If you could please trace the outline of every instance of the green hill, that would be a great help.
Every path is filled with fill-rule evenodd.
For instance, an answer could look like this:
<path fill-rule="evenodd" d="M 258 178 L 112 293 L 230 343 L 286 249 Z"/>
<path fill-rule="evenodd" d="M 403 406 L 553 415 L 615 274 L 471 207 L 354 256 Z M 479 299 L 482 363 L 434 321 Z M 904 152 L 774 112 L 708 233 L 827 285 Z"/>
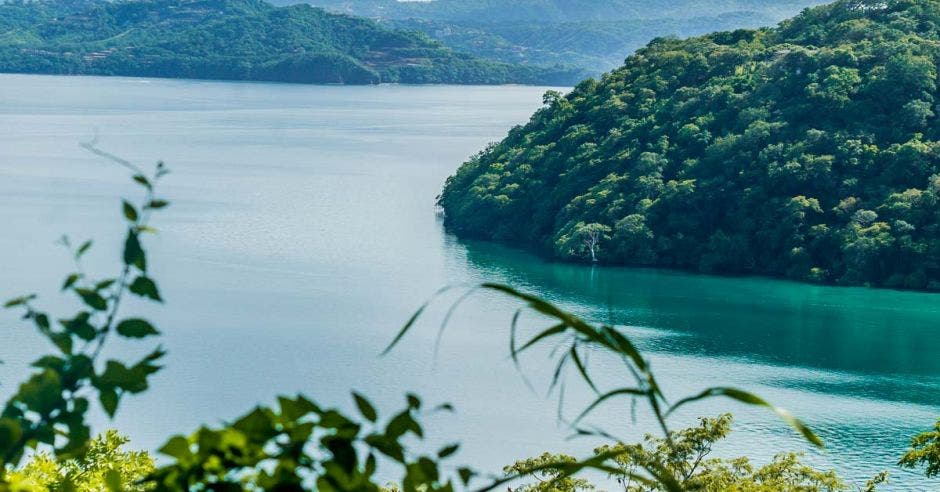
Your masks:
<path fill-rule="evenodd" d="M 772 25 L 781 19 L 753 12 L 736 12 L 709 17 L 646 19 L 562 22 L 521 21 L 501 23 L 456 23 L 415 19 L 383 21 L 386 25 L 422 32 L 456 50 L 485 58 L 511 63 L 547 66 L 569 66 L 585 69 L 587 75 L 598 75 L 621 65 L 627 56 L 654 38 L 667 35 L 688 36 L 722 30 Z"/>
<path fill-rule="evenodd" d="M 797 13 L 804 7 L 820 4 L 823 0 L 672 0 L 667 2 L 651 0 L 443 0 L 421 1 L 373 0 L 305 0 L 310 4 L 334 11 L 373 18 L 388 26 L 420 31 L 454 49 L 482 57 L 505 62 L 549 66 L 561 65 L 581 68 L 590 74 L 600 74 L 621 65 L 625 57 L 654 38 L 664 36 L 692 36 L 720 30 L 769 26 Z M 295 2 L 300 0 L 273 0 L 277 2 Z"/>
<path fill-rule="evenodd" d="M 848 0 L 809 10 L 773 29 L 726 32 L 684 40 L 658 39 L 628 58 L 624 66 L 598 81 L 587 80 L 566 96 L 547 94 L 545 106 L 527 123 L 468 161 L 447 182 L 440 199 L 449 229 L 463 236 L 490 239 L 538 250 L 557 258 L 587 260 L 593 251 L 602 263 L 664 266 L 708 272 L 773 275 L 814 281 L 913 288 L 940 289 L 940 127 L 936 118 L 937 64 L 940 59 L 940 0 Z"/>
<path fill-rule="evenodd" d="M 52 0 L 26 1 L 18 0 L 0 4 L 0 68 L 1 72 L 114 75 L 361 84 L 385 82 L 486 84 L 501 83 L 569 84 L 576 71 L 516 66 L 458 53 L 423 35 L 383 27 L 369 20 L 331 13 L 305 5 L 278 8 L 259 0 L 150 0 L 109 2 L 92 0 L 76 1 Z"/>

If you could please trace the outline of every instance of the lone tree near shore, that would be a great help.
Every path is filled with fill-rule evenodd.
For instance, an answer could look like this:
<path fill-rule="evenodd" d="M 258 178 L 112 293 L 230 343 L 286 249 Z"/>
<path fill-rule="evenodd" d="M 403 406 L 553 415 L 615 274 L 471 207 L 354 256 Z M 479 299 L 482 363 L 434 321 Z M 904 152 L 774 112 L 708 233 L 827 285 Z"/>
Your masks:
<path fill-rule="evenodd" d="M 566 252 L 568 256 L 575 257 L 590 257 L 592 263 L 596 263 L 603 242 L 610 239 L 611 227 L 598 223 L 592 223 L 586 224 L 579 221 L 574 227 L 570 234 L 563 236 L 558 242 L 559 249 Z"/>

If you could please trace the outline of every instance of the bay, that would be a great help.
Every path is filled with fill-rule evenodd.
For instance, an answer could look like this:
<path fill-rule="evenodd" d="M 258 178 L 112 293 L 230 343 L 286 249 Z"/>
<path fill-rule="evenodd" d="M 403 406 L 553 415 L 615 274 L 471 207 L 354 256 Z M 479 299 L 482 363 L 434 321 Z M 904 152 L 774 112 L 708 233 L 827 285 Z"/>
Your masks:
<path fill-rule="evenodd" d="M 455 312 L 435 352 L 439 324 L 455 295 L 441 297 L 399 348 L 384 358 L 378 355 L 409 316 L 440 287 L 496 280 L 542 295 L 593 320 L 619 324 L 642 344 L 672 399 L 715 385 L 735 385 L 758 393 L 802 416 L 828 442 L 825 452 L 812 450 L 771 414 L 718 400 L 691 407 L 676 417 L 676 426 L 725 411 L 735 413 L 735 433 L 715 451 L 722 456 L 750 455 L 764 462 L 779 451 L 802 450 L 815 465 L 835 468 L 859 485 L 883 468 L 892 472 L 894 488 L 925 491 L 938 486 L 894 466 L 912 436 L 940 417 L 940 298 L 933 294 L 816 286 L 759 278 L 722 278 L 653 270 L 555 264 L 509 248 L 454 239 L 442 230 L 433 202 L 444 181 L 467 158 L 539 108 L 545 88 L 414 86 L 345 87 L 114 78 L 1 75 L 0 92 L 0 297 L 38 291 L 43 306 L 61 312 L 75 305 L 55 292 L 71 261 L 55 241 L 61 234 L 96 239 L 87 270 L 110 275 L 122 243 L 119 198 L 137 193 L 124 170 L 80 148 L 78 144 L 96 138 L 99 147 L 145 166 L 163 159 L 172 170 L 162 189 L 173 205 L 155 219 L 161 233 L 149 242 L 154 276 L 161 282 L 167 306 L 129 305 L 156 321 L 169 354 L 150 391 L 127 399 L 113 422 L 96 415 L 96 430 L 113 426 L 131 435 L 134 446 L 155 450 L 167 435 L 232 418 L 279 395 L 303 392 L 323 403 L 353 410 L 349 389 L 372 396 L 387 416 L 410 390 L 432 403 L 452 401 L 457 413 L 429 415 L 428 442 L 415 445 L 428 451 L 455 440 L 464 444 L 455 461 L 494 472 L 514 460 L 552 450 L 584 455 L 599 442 L 567 439 L 572 432 L 557 419 L 557 399 L 544 393 L 553 368 L 545 353 L 527 357 L 521 366 L 536 388 L 531 390 L 507 358 L 509 323 L 516 304 L 496 295 L 476 294 Z M 6 396 L 44 344 L 11 313 L 0 314 L 0 396 Z M 629 440 L 657 429 L 642 411 L 633 421 L 628 400 L 604 406 L 591 422 Z M 572 418 L 589 399 L 583 387 L 569 387 L 562 413 Z M 600 359 L 592 366 L 606 384 L 624 382 L 617 365 Z M 140 344 L 118 344 L 111 353 L 142 352 Z M 541 320 L 527 316 L 524 329 L 535 329 Z"/>

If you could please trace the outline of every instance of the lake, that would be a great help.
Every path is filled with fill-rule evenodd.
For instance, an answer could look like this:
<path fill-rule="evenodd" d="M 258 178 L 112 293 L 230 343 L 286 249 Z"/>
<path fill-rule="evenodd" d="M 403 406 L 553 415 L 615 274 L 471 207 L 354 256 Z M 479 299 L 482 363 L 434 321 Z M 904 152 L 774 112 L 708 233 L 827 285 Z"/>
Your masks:
<path fill-rule="evenodd" d="M 883 468 L 892 472 L 894 488 L 929 490 L 939 486 L 893 466 L 913 435 L 928 428 L 940 414 L 940 297 L 934 294 L 816 286 L 759 278 L 723 278 L 647 269 L 605 268 L 550 263 L 522 252 L 484 243 L 459 241 L 443 232 L 433 204 L 443 182 L 467 158 L 539 108 L 544 87 L 347 87 L 112 78 L 0 75 L 0 88 L 0 297 L 38 291 L 42 306 L 61 312 L 76 305 L 55 292 L 72 263 L 55 241 L 61 234 L 97 240 L 87 259 L 87 270 L 112 276 L 122 239 L 119 197 L 137 195 L 124 170 L 78 147 L 96 136 L 101 148 L 144 165 L 163 159 L 172 170 L 162 187 L 172 206 L 155 218 L 160 234 L 149 241 L 152 269 L 168 302 L 162 307 L 128 305 L 155 320 L 169 353 L 149 392 L 125 399 L 114 422 L 95 415 L 96 430 L 113 426 L 131 435 L 133 446 L 153 450 L 171 433 L 192 431 L 201 423 L 219 424 L 279 395 L 302 392 L 325 404 L 353 410 L 349 389 L 371 396 L 388 415 L 411 390 L 430 403 L 452 401 L 457 413 L 428 416 L 429 451 L 457 439 L 464 444 L 454 461 L 494 472 L 512 461 L 548 450 L 585 454 L 599 442 L 567 439 L 572 432 L 557 420 L 557 398 L 545 395 L 552 368 L 544 353 L 525 357 L 521 366 L 536 389 L 530 389 L 508 359 L 508 334 L 515 303 L 490 293 L 474 296 L 454 314 L 436 353 L 437 328 L 454 295 L 440 298 L 399 348 L 384 358 L 378 355 L 410 315 L 441 286 L 497 280 L 546 297 L 590 319 L 619 324 L 646 350 L 669 398 L 681 397 L 718 384 L 748 388 L 802 417 L 827 441 L 826 451 L 814 451 L 769 413 L 718 399 L 685 408 L 673 426 L 727 411 L 735 413 L 734 433 L 715 450 L 721 456 L 751 455 L 762 461 L 783 450 L 805 451 L 815 465 L 834 468 L 859 485 Z M 11 312 L 0 315 L 0 395 L 6 396 L 45 344 Z M 642 411 L 632 423 L 628 400 L 604 405 L 590 422 L 629 440 L 657 429 Z M 587 402 L 588 393 L 572 385 L 565 397 L 564 414 L 573 418 Z M 592 366 L 610 385 L 626 376 L 602 360 Z M 140 344 L 117 344 L 111 350 L 141 352 Z M 527 317 L 524 330 L 543 325 L 538 318 Z"/>

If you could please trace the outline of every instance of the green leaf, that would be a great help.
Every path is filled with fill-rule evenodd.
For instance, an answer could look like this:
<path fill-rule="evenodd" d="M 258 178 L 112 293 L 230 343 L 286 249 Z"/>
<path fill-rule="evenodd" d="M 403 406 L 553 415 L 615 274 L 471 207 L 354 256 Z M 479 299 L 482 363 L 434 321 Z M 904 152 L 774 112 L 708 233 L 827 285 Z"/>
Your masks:
<path fill-rule="evenodd" d="M 458 473 L 462 482 L 466 487 L 471 479 L 475 474 L 471 469 L 462 467 L 458 469 Z"/>
<path fill-rule="evenodd" d="M 145 276 L 138 276 L 132 283 L 129 288 L 131 292 L 141 297 L 152 299 L 158 302 L 163 302 L 156 285 L 153 280 Z"/>
<path fill-rule="evenodd" d="M 169 205 L 168 201 L 156 199 L 149 202 L 145 207 L 152 209 L 160 209 L 164 208 Z"/>
<path fill-rule="evenodd" d="M 521 347 L 514 351 L 511 346 L 511 355 L 515 360 L 520 353 L 533 346 L 540 341 L 546 338 L 562 333 L 568 329 L 567 325 L 563 323 L 553 326 L 541 332 L 528 341 Z"/>
<path fill-rule="evenodd" d="M 362 416 L 371 422 L 375 422 L 377 419 L 377 413 L 375 409 L 371 403 L 365 398 L 361 395 L 355 392 L 352 393 L 356 404 Z"/>
<path fill-rule="evenodd" d="M 382 353 L 382 355 L 387 355 L 403 338 L 434 300 L 446 292 L 454 288 L 453 286 L 448 286 L 438 290 L 435 294 L 416 311 L 399 331 L 391 342 Z"/>
<path fill-rule="evenodd" d="M 123 204 L 123 212 L 128 221 L 135 222 L 138 220 L 139 216 L 137 211 L 133 205 L 126 201 L 123 201 L 122 206 Z"/>
<path fill-rule="evenodd" d="M 232 428 L 242 432 L 251 439 L 257 442 L 264 442 L 278 433 L 274 428 L 274 422 L 268 410 L 260 408 L 256 409 L 242 417 L 232 424 Z"/>
<path fill-rule="evenodd" d="M 93 245 L 93 240 L 87 240 L 79 246 L 80 247 L 76 250 L 75 257 L 77 259 L 81 258 Z"/>
<path fill-rule="evenodd" d="M 459 449 L 460 445 L 456 443 L 445 447 L 438 451 L 438 458 L 442 459 L 452 455 Z"/>
<path fill-rule="evenodd" d="M 185 461 L 192 457 L 192 453 L 189 442 L 185 437 L 179 436 L 174 436 L 158 450 L 163 454 L 174 458 L 178 461 Z"/>
<path fill-rule="evenodd" d="M 104 477 L 105 486 L 109 492 L 122 492 L 123 489 L 121 477 L 120 473 L 114 469 L 110 469 L 105 472 Z"/>
<path fill-rule="evenodd" d="M 622 395 L 641 396 L 647 396 L 647 393 L 637 388 L 623 388 L 611 391 L 600 396 L 581 413 L 573 422 L 574 425 L 586 416 L 594 409 L 607 400 L 614 397 Z"/>
<path fill-rule="evenodd" d="M 137 364 L 153 362 L 160 359 L 166 354 L 166 350 L 163 349 L 162 346 L 158 346 L 156 349 L 149 354 Z"/>
<path fill-rule="evenodd" d="M 97 334 L 97 329 L 89 323 L 89 321 L 91 314 L 88 312 L 81 312 L 74 318 L 70 320 L 59 320 L 59 323 L 64 327 L 66 331 L 77 336 L 83 340 L 88 341 L 94 339 Z"/>
<path fill-rule="evenodd" d="M 95 284 L 94 290 L 99 291 L 104 290 L 108 288 L 113 285 L 116 281 L 115 279 L 108 279 L 102 281 Z"/>
<path fill-rule="evenodd" d="M 305 416 L 311 411 L 315 411 L 315 407 L 308 406 L 308 401 L 300 399 L 296 400 L 279 395 L 278 400 L 281 411 L 281 415 L 288 420 L 293 421 Z"/>
<path fill-rule="evenodd" d="M 60 372 L 62 368 L 65 364 L 65 360 L 59 357 L 49 355 L 45 355 L 31 364 L 32 367 L 56 370 L 54 371 Z"/>
<path fill-rule="evenodd" d="M 34 294 L 23 296 L 12 299 L 8 301 L 4 304 L 4 308 L 10 308 L 26 304 L 30 301 L 38 297 Z"/>
<path fill-rule="evenodd" d="M 403 411 L 395 416 L 388 424 L 386 428 L 386 435 L 393 439 L 398 439 L 411 429 L 414 433 L 420 436 L 420 428 L 414 420 L 409 411 Z"/>
<path fill-rule="evenodd" d="M 94 366 L 90 357 L 83 354 L 78 354 L 68 358 L 68 363 L 62 372 L 62 377 L 67 387 L 73 383 L 94 377 Z M 75 401 L 84 401 L 87 408 L 87 400 L 81 399 Z"/>
<path fill-rule="evenodd" d="M 71 337 L 68 333 L 52 333 L 47 336 L 64 354 L 71 354 L 73 347 L 73 341 Z"/>
<path fill-rule="evenodd" d="M 48 369 L 44 369 L 42 372 L 34 375 L 26 382 L 21 385 L 18 392 L 14 397 L 14 399 L 23 403 L 30 409 L 42 415 L 47 415 L 63 403 L 62 390 L 60 379 L 58 375 L 54 370 Z"/>
<path fill-rule="evenodd" d="M 44 313 L 34 313 L 32 317 L 37 327 L 44 333 L 49 331 L 50 327 L 50 322 L 48 316 Z"/>
<path fill-rule="evenodd" d="M 99 311 L 103 311 L 107 309 L 108 305 L 107 301 L 96 291 L 88 289 L 75 289 L 76 294 L 81 298 L 84 303 L 93 309 Z"/>
<path fill-rule="evenodd" d="M 149 180 L 144 176 L 140 174 L 136 174 L 138 175 L 133 176 L 133 180 L 148 189 L 148 190 L 153 188 Z"/>
<path fill-rule="evenodd" d="M 590 387 L 595 393 L 599 393 L 598 389 L 590 376 L 585 365 L 582 360 L 577 349 L 577 345 L 575 343 L 570 350 L 571 359 L 573 360 L 578 370 L 582 377 L 587 383 Z"/>
<path fill-rule="evenodd" d="M 22 429 L 19 422 L 11 418 L 0 418 L 0 455 L 5 456 L 9 454 L 18 445 L 22 435 Z"/>
<path fill-rule="evenodd" d="M 685 398 L 677 402 L 669 408 L 665 415 L 667 417 L 673 412 L 682 406 L 689 403 L 708 398 L 720 396 L 728 397 L 746 404 L 760 406 L 770 409 L 789 425 L 799 432 L 802 436 L 817 447 L 824 447 L 824 443 L 811 429 L 785 409 L 775 406 L 758 396 L 748 392 L 734 388 L 722 387 L 713 387 L 705 390 L 697 395 Z"/>
<path fill-rule="evenodd" d="M 116 330 L 122 336 L 130 338 L 142 338 L 153 335 L 158 335 L 159 333 L 149 322 L 143 319 L 135 318 L 124 320 L 117 325 Z"/>
<path fill-rule="evenodd" d="M 114 388 L 106 388 L 99 391 L 99 400 L 103 408 L 109 417 L 113 418 L 115 416 L 119 403 L 119 396 Z"/>
<path fill-rule="evenodd" d="M 439 475 L 437 467 L 437 463 L 427 457 L 422 456 L 418 458 L 418 466 L 422 472 L 429 482 L 438 482 Z"/>
<path fill-rule="evenodd" d="M 78 280 L 83 276 L 77 273 L 73 273 L 68 276 L 63 283 L 62 288 L 61 286 L 61 291 L 65 291 L 75 285 Z"/>
<path fill-rule="evenodd" d="M 370 434 L 363 440 L 371 447 L 388 457 L 400 463 L 404 463 L 404 449 L 396 440 L 387 436 L 376 434 Z"/>
<path fill-rule="evenodd" d="M 123 255 L 123 260 L 126 265 L 133 265 L 138 267 L 142 271 L 146 271 L 146 263 L 145 254 L 139 241 L 138 233 L 129 229 L 125 244 Z"/>
<path fill-rule="evenodd" d="M 121 362 L 114 360 L 109 360 L 106 364 L 105 370 L 98 376 L 95 382 L 97 387 L 101 388 L 116 387 L 134 393 L 139 393 L 147 388 L 146 371 L 135 370 L 128 368 Z"/>

